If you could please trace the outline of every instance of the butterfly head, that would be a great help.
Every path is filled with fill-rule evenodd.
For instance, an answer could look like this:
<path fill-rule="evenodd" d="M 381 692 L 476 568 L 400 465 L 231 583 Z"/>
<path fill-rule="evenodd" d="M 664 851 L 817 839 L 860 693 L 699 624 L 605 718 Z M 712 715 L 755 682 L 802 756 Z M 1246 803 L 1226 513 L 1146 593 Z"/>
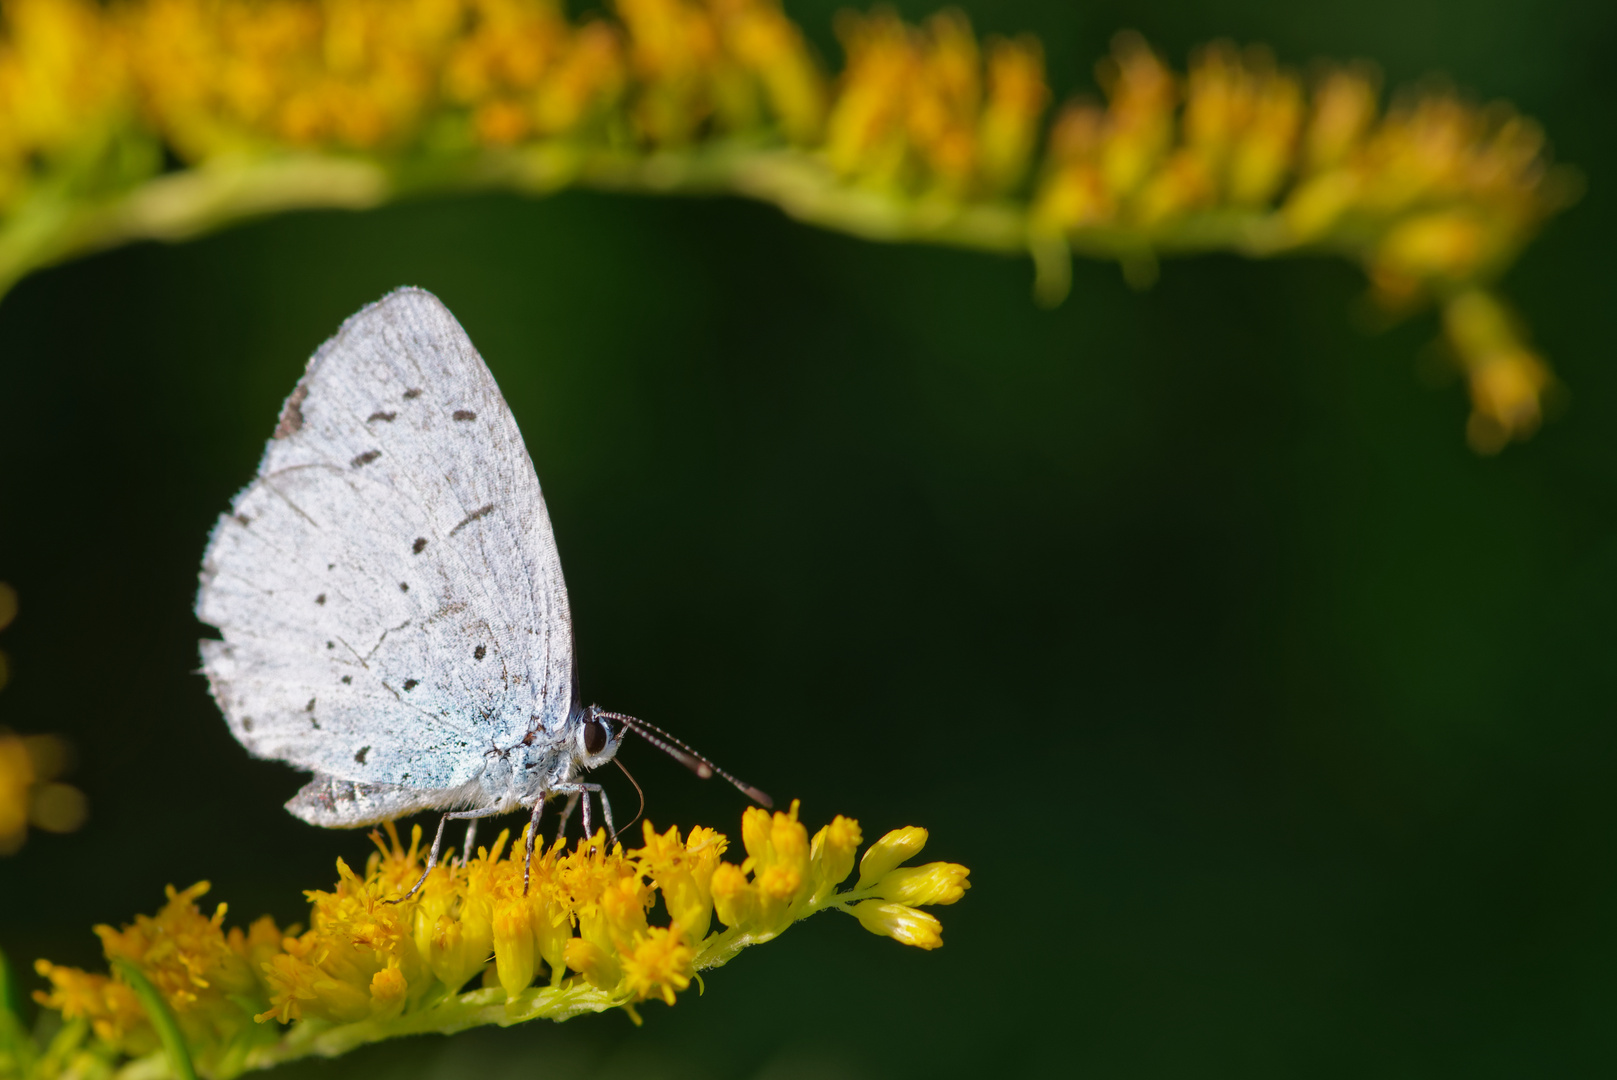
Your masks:
<path fill-rule="evenodd" d="M 581 770 L 591 770 L 605 764 L 615 756 L 627 727 L 617 715 L 609 713 L 592 704 L 577 715 L 579 721 L 576 725 L 572 755 L 574 761 Z"/>

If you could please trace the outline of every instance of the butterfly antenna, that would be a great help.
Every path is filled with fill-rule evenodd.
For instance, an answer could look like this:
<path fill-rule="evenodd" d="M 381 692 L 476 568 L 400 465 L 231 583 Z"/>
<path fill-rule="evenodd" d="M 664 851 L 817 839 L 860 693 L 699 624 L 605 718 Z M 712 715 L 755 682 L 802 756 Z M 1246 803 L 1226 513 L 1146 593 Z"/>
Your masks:
<path fill-rule="evenodd" d="M 719 767 L 676 737 L 651 723 L 628 715 L 602 711 L 599 715 L 620 721 L 641 737 L 687 767 L 700 778 L 707 779 L 717 774 L 754 801 L 767 808 L 773 808 L 773 799 L 760 789 L 744 782 Z"/>
<path fill-rule="evenodd" d="M 644 810 L 645 800 L 643 791 L 638 783 L 623 763 L 614 756 L 613 761 L 625 775 L 636 789 L 639 800 L 639 806 L 635 815 L 617 832 L 621 835 L 640 817 Z"/>

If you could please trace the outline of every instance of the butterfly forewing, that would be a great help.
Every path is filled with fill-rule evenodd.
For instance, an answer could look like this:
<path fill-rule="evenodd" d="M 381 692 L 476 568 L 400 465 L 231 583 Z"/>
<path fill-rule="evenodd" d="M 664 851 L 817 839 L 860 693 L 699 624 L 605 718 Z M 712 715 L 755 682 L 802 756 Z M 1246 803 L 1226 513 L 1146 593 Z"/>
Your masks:
<path fill-rule="evenodd" d="M 241 492 L 213 531 L 203 565 L 197 616 L 222 631 L 222 641 L 203 641 L 204 668 L 233 733 L 250 751 L 345 780 L 450 790 L 475 779 L 489 750 L 510 748 L 536 726 L 554 729 L 564 721 L 572 701 L 572 646 L 567 594 L 541 490 L 515 422 L 490 373 L 449 311 L 427 292 L 405 288 L 358 313 L 316 353 L 283 412 L 254 482 Z"/>

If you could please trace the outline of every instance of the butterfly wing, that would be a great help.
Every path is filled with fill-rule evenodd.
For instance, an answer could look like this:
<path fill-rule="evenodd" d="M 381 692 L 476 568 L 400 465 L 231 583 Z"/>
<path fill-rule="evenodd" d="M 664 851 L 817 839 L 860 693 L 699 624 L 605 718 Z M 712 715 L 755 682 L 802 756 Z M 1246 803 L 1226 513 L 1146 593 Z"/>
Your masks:
<path fill-rule="evenodd" d="M 253 753 L 354 783 L 424 789 L 470 798 L 488 753 L 511 747 L 536 728 L 554 730 L 564 722 L 572 704 L 572 643 L 568 597 L 541 489 L 516 424 L 490 372 L 453 316 L 426 291 L 402 288 L 351 317 L 315 355 L 286 404 L 254 481 L 240 493 L 212 532 L 202 567 L 197 616 L 220 630 L 223 640 L 202 642 L 203 668 L 233 734 Z"/>

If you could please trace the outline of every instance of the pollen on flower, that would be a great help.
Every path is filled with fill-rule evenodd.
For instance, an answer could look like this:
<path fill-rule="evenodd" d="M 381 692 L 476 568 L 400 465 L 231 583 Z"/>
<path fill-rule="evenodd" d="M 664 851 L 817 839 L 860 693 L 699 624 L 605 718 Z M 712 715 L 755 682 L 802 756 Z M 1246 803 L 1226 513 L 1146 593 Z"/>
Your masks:
<path fill-rule="evenodd" d="M 667 928 L 651 928 L 622 960 L 625 984 L 633 993 L 636 1000 L 644 1000 L 655 995 L 670 1005 L 675 1004 L 676 992 L 684 992 L 691 980 L 696 950 L 685 942 L 678 930 Z"/>
<path fill-rule="evenodd" d="M 672 1006 L 700 972 L 726 963 L 744 948 L 771 939 L 802 918 L 831 908 L 849 913 L 874 932 L 930 950 L 941 944 L 938 922 L 917 905 L 953 903 L 967 888 L 965 867 L 940 862 L 907 869 L 897 864 L 920 850 L 924 829 L 896 830 L 878 843 L 864 865 L 882 870 L 877 879 L 840 892 L 862 837 L 856 820 L 839 816 L 809 839 L 795 801 L 785 813 L 750 809 L 743 818 L 744 862 L 724 861 L 728 838 L 709 828 L 659 830 L 645 823 L 642 848 L 609 845 L 603 830 L 570 846 L 560 841 L 536 849 L 524 892 L 524 846 L 505 831 L 468 861 L 439 864 L 412 898 L 398 903 L 420 875 L 424 859 L 419 828 L 406 845 L 389 825 L 360 873 L 340 859 L 332 890 L 309 890 L 309 929 L 279 928 L 266 916 L 244 928 L 225 928 L 226 905 L 200 909 L 208 883 L 173 890 L 161 910 L 118 929 L 97 927 L 107 957 L 131 963 L 161 995 L 202 1071 L 234 1071 L 312 1051 L 299 1025 L 316 1021 L 332 1046 L 333 1028 L 355 1033 L 345 1046 L 403 1031 L 458 1030 L 470 1024 L 569 1016 L 656 1000 Z M 39 960 L 37 969 L 51 984 L 35 998 L 67 1020 L 87 1020 L 95 1052 L 107 1061 L 156 1051 L 158 1036 L 136 993 L 117 976 L 89 973 Z M 483 986 L 464 989 L 481 972 Z"/>
<path fill-rule="evenodd" d="M 35 966 L 36 972 L 51 983 L 49 991 L 35 991 L 34 999 L 42 1006 L 59 1012 L 65 1021 L 84 1020 L 89 1022 L 97 1039 L 107 1046 L 131 1055 L 147 1053 L 157 1045 L 157 1038 L 136 995 L 130 987 L 105 975 L 89 973 L 39 960 Z"/>

